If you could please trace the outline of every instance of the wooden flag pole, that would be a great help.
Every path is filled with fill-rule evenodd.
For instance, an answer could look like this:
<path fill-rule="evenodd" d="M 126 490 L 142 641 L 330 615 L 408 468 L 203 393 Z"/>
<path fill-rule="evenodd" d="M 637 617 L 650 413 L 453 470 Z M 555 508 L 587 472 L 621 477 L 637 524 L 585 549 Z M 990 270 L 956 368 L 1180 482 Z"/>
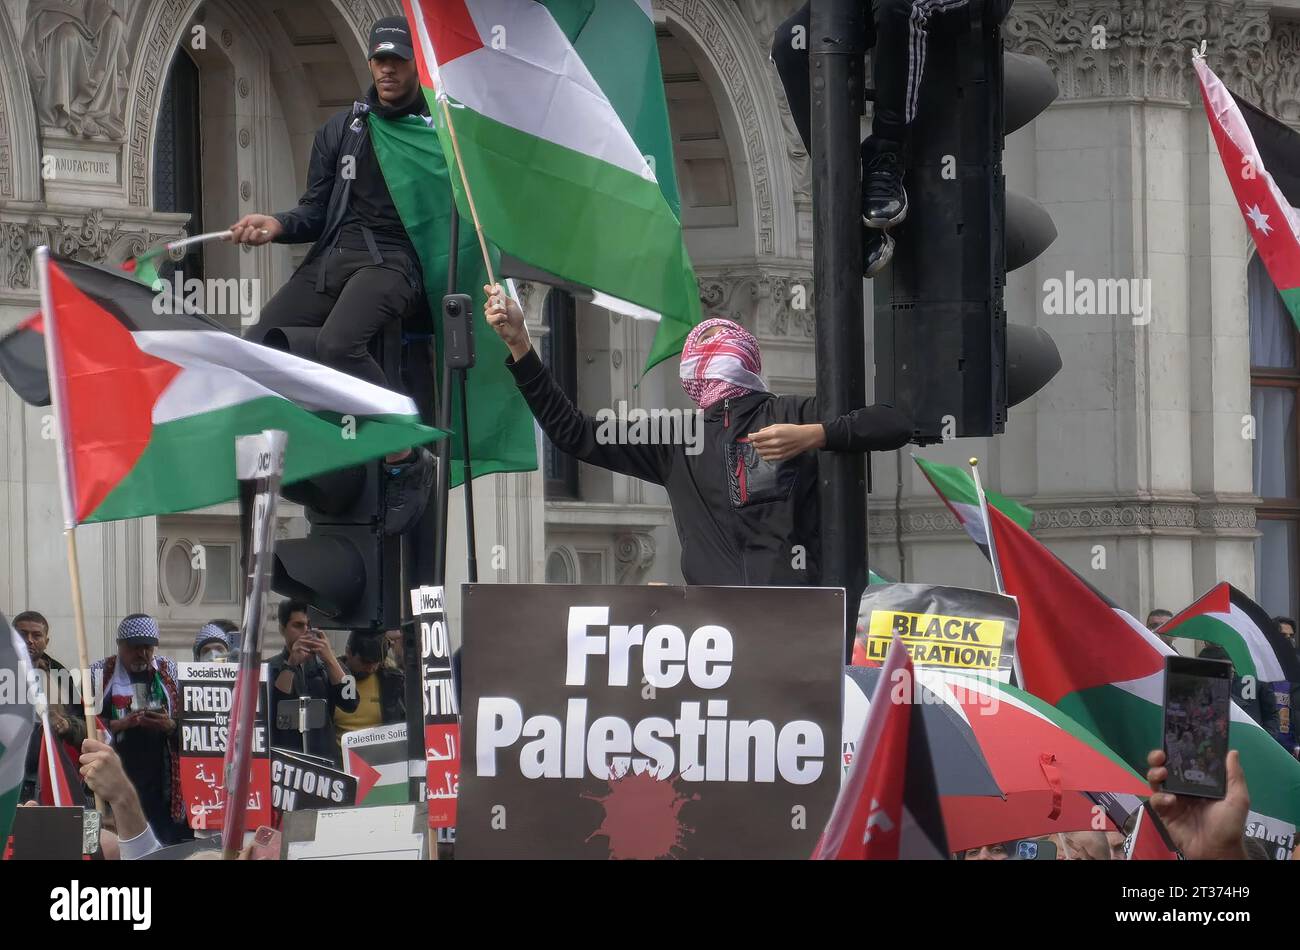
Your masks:
<path fill-rule="evenodd" d="M 496 284 L 496 280 L 482 227 L 464 167 L 458 140 L 446 94 L 439 92 L 438 97 L 442 105 L 444 115 L 453 147 L 453 151 L 457 167 L 466 195 L 469 208 L 479 241 L 481 253 L 484 261 L 489 285 Z"/>
<path fill-rule="evenodd" d="M 89 652 L 85 628 L 84 610 L 76 542 L 76 520 L 71 498 L 70 479 L 61 406 L 62 401 L 58 375 L 60 366 L 55 342 L 56 328 L 49 283 L 49 247 L 42 246 L 36 249 L 35 261 L 38 279 L 50 389 L 51 406 L 54 416 L 60 483 L 65 519 L 65 535 L 74 614 L 74 625 L 80 669 L 82 707 L 86 721 L 87 737 L 101 741 L 93 698 L 96 691 L 91 680 Z M 102 814 L 106 811 L 102 796 L 95 794 L 95 809 Z"/>

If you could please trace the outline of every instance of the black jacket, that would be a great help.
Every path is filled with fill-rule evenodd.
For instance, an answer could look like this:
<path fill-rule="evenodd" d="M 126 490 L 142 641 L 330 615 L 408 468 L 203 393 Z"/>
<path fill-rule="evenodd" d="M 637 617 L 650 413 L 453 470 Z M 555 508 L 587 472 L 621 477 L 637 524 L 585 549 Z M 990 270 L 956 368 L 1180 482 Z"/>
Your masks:
<path fill-rule="evenodd" d="M 333 722 L 335 709 L 340 708 L 347 712 L 354 712 L 360 703 L 353 686 L 350 698 L 344 697 L 344 687 L 352 681 L 347 676 L 338 684 L 330 683 L 327 669 L 320 659 L 314 656 L 308 658 L 296 675 L 294 692 L 284 693 L 277 688 L 276 682 L 287 661 L 288 654 L 287 647 L 269 661 L 268 666 L 270 705 L 268 716 L 272 747 L 293 751 L 304 751 L 302 736 L 296 728 L 280 729 L 277 723 L 280 702 L 304 696 L 327 701 L 327 709 L 324 726 L 308 731 L 305 752 L 338 762 L 339 752 L 335 739 Z"/>
<path fill-rule="evenodd" d="M 703 412 L 703 446 L 699 454 L 688 454 L 684 445 L 619 445 L 598 437 L 602 423 L 574 407 L 533 350 L 522 359 L 506 361 L 541 428 L 555 446 L 585 462 L 666 486 L 682 548 L 681 571 L 690 585 L 813 586 L 821 583 L 817 453 L 807 453 L 779 463 L 763 462 L 748 442 L 748 434 L 775 423 L 822 423 L 815 398 L 756 393 L 716 403 Z M 857 410 L 825 424 L 826 450 L 856 452 L 897 449 L 908 442 L 912 427 L 904 415 L 891 407 L 878 405 Z"/>
<path fill-rule="evenodd" d="M 342 174 L 342 162 L 350 155 L 356 168 L 362 164 L 360 157 L 371 149 L 368 132 L 367 113 L 373 110 L 383 115 L 383 106 L 377 106 L 373 86 L 365 101 L 355 101 L 351 108 L 334 114 L 316 133 L 309 162 L 306 189 L 294 209 L 273 215 L 283 228 L 275 243 L 293 244 L 316 242 L 302 262 L 304 267 L 334 246 L 347 213 L 353 179 Z M 406 255 L 410 258 L 404 264 L 410 286 L 418 287 L 422 281 L 417 254 L 407 241 Z M 379 251 L 372 247 L 372 251 L 380 261 Z"/>

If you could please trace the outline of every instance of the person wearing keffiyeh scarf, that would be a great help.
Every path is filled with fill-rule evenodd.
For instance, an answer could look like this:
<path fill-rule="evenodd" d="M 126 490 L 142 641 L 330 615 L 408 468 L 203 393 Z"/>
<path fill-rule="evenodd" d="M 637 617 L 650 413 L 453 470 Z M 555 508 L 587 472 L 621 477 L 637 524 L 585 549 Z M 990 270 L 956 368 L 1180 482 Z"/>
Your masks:
<path fill-rule="evenodd" d="M 818 585 L 821 579 L 818 482 L 819 451 L 865 452 L 897 449 L 912 436 L 912 421 L 890 405 L 868 406 L 829 420 L 821 417 L 816 398 L 772 394 L 763 378 L 760 346 L 753 335 L 732 320 L 712 317 L 695 326 L 684 343 L 679 374 L 683 391 L 698 408 L 689 426 L 684 419 L 675 437 L 663 440 L 662 429 L 643 437 L 644 427 L 609 425 L 610 410 L 602 410 L 603 421 L 578 409 L 559 386 L 532 347 L 520 308 L 496 286 L 489 286 L 485 317 L 511 351 L 507 364 L 545 435 L 555 447 L 585 462 L 661 485 L 667 490 L 681 544 L 681 572 L 689 585 L 794 586 Z"/>
<path fill-rule="evenodd" d="M 186 821 L 179 777 L 179 732 L 177 718 L 181 709 L 175 661 L 155 655 L 160 633 L 155 618 L 136 613 L 123 619 L 117 630 L 117 654 L 91 665 L 92 681 L 104 699 L 99 713 L 109 729 L 109 738 L 139 796 L 146 818 L 157 839 L 166 846 L 193 837 Z"/>

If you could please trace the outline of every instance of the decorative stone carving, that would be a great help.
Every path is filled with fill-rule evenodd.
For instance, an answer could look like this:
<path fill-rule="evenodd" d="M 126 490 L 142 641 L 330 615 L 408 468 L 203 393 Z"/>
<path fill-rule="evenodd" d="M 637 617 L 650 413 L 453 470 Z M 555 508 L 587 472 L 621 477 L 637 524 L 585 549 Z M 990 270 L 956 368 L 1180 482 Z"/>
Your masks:
<path fill-rule="evenodd" d="M 108 260 L 111 252 L 122 259 L 137 254 L 159 241 L 176 235 L 169 233 L 137 230 L 121 220 L 106 221 L 102 209 L 93 209 L 83 218 L 67 218 L 62 216 L 34 217 L 25 222 L 0 222 L 0 287 L 16 289 L 33 289 L 32 264 L 33 250 L 42 245 L 48 245 L 52 253 L 97 262 Z"/>
<path fill-rule="evenodd" d="M 778 271 L 764 268 L 757 271 L 733 272 L 698 276 L 702 304 L 707 312 L 727 317 L 751 329 L 760 337 L 776 337 L 812 340 L 814 328 L 812 276 L 810 272 Z"/>
<path fill-rule="evenodd" d="M 769 164 L 759 112 L 760 105 L 750 84 L 736 50 L 728 39 L 728 33 L 716 4 L 690 0 L 660 0 L 659 7 L 687 27 L 708 53 L 721 81 L 726 87 L 728 99 L 740 126 L 753 187 L 753 197 L 757 219 L 757 250 L 760 255 L 773 255 L 775 251 L 774 198 Z"/>
<path fill-rule="evenodd" d="M 22 49 L 30 80 L 37 119 L 42 129 L 58 129 L 75 136 L 105 138 L 120 142 L 125 132 L 124 115 L 127 98 L 130 62 L 124 17 L 113 0 L 30 0 L 22 33 Z"/>
<path fill-rule="evenodd" d="M 1194 93 L 1195 83 L 1190 57 L 1191 46 L 1207 40 L 1209 62 L 1229 87 L 1259 102 L 1270 26 L 1268 4 L 1238 0 L 1096 0 L 1087 3 L 1072 0 L 1016 3 L 1003 26 L 1008 48 L 1046 60 L 1057 76 L 1062 99 L 1097 98 L 1150 98 L 1184 102 Z M 1104 48 L 1094 49 L 1094 38 L 1103 35 Z"/>
<path fill-rule="evenodd" d="M 1275 20 L 1272 26 L 1272 36 L 1264 48 L 1264 55 L 1259 82 L 1261 93 L 1258 103 L 1266 112 L 1293 125 L 1300 125 L 1300 20 Z"/>
<path fill-rule="evenodd" d="M 1213 504 L 1141 503 L 1134 502 L 1105 505 L 1072 505 L 1036 509 L 1032 528 L 1036 530 L 1069 529 L 1105 533 L 1106 529 L 1122 530 L 1141 529 L 1151 533 L 1202 531 L 1251 531 L 1256 526 L 1256 511 L 1250 504 Z M 904 536 L 948 534 L 960 535 L 964 533 L 960 524 L 948 509 L 905 509 L 902 514 Z M 869 531 L 873 536 L 893 537 L 899 521 L 892 511 L 870 512 Z"/>
<path fill-rule="evenodd" d="M 188 5 L 188 0 L 166 0 L 153 22 L 146 25 L 147 34 L 142 53 L 143 61 L 139 84 L 134 90 L 128 146 L 129 201 L 132 206 L 148 207 L 147 183 L 152 159 L 152 127 L 154 122 L 155 100 L 165 79 L 164 71 L 171 58 L 174 48 L 173 40 L 182 24 L 181 19 Z"/>
<path fill-rule="evenodd" d="M 775 65 L 768 63 L 769 80 L 780 115 L 794 182 L 794 195 L 797 201 L 811 201 L 811 169 L 810 158 L 794 121 Z M 764 58 L 768 58 L 776 28 L 788 18 L 800 4 L 800 0 L 737 0 L 751 28 L 755 42 Z"/>
<path fill-rule="evenodd" d="M 616 541 L 615 554 L 617 564 L 616 579 L 619 584 L 637 584 L 653 563 L 657 551 L 652 534 L 636 532 L 619 535 Z"/>

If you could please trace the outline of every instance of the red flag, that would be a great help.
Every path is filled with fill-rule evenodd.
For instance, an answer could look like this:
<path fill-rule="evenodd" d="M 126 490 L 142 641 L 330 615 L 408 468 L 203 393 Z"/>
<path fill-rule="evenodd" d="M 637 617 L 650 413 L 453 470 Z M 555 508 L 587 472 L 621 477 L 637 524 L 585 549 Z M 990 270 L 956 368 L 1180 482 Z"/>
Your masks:
<path fill-rule="evenodd" d="M 70 754 L 71 746 L 55 736 L 42 736 L 38 778 L 38 803 L 44 806 L 84 806 L 86 802 L 78 771 Z M 52 753 L 55 762 L 49 762 Z"/>
<path fill-rule="evenodd" d="M 1123 845 L 1127 860 L 1178 860 L 1179 856 L 1171 847 L 1148 812 L 1148 807 L 1145 803 L 1138 811 L 1133 829 Z"/>
<path fill-rule="evenodd" d="M 886 659 L 853 761 L 825 829 L 812 855 L 813 859 L 857 860 L 944 859 L 949 857 L 930 752 L 922 717 L 922 706 L 914 700 L 918 692 L 911 656 L 896 639 Z"/>

